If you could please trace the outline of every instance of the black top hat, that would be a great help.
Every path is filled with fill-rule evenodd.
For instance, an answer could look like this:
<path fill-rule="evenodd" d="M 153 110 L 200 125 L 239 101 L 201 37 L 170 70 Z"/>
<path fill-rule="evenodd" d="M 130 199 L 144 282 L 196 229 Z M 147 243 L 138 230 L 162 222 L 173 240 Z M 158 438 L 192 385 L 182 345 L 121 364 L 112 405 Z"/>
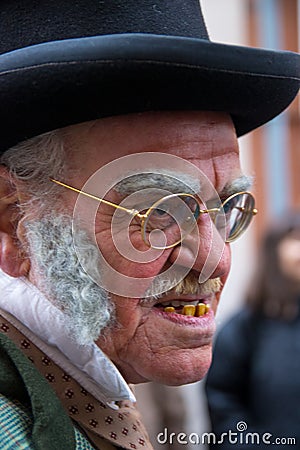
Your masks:
<path fill-rule="evenodd" d="M 53 129 L 102 117 L 128 113 L 155 110 L 208 110 L 225 111 L 231 114 L 239 136 L 261 125 L 280 113 L 292 100 L 298 92 L 300 80 L 300 55 L 290 52 L 265 50 L 214 43 L 209 40 L 198 0 L 65 0 L 2 0 L 0 6 L 0 121 L 1 127 L 0 152 L 25 139 Z"/>

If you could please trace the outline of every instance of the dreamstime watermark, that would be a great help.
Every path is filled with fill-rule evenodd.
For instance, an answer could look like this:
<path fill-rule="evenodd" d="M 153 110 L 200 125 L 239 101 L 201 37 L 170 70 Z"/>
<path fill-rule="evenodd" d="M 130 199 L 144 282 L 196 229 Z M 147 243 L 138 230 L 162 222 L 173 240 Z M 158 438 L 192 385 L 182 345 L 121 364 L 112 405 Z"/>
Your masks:
<path fill-rule="evenodd" d="M 252 445 L 297 445 L 296 438 L 294 437 L 281 437 L 275 436 L 271 433 L 267 432 L 260 432 L 248 431 L 248 426 L 246 422 L 241 421 L 236 424 L 236 430 L 229 430 L 223 433 L 219 436 L 212 432 L 205 432 L 201 434 L 196 433 L 170 432 L 170 434 L 166 427 L 162 432 L 158 433 L 156 437 L 158 444 L 174 444 L 176 443 L 182 445 L 200 445 L 223 444 L 225 443 L 233 445 L 245 445 L 243 446 Z"/>

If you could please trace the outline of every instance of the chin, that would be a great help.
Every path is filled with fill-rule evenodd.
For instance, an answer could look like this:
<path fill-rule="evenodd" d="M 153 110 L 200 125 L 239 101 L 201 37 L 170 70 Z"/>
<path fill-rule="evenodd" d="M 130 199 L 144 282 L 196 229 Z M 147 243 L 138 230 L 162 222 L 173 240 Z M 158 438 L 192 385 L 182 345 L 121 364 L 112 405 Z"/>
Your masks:
<path fill-rule="evenodd" d="M 199 349 L 185 350 L 181 350 L 179 355 L 170 356 L 158 361 L 154 360 L 151 365 L 139 365 L 140 370 L 129 381 L 135 384 L 152 381 L 158 383 L 171 386 L 178 386 L 193 383 L 202 380 L 205 376 L 211 364 L 212 352 L 212 345 L 208 345 Z"/>
<path fill-rule="evenodd" d="M 167 385 L 174 386 L 178 386 L 192 383 L 197 382 L 203 379 L 206 375 L 211 363 L 211 357 L 212 353 L 211 348 L 205 352 L 205 353 L 198 362 L 193 361 L 193 363 L 189 365 L 174 365 L 172 372 L 168 374 L 166 373 L 162 382 Z"/>

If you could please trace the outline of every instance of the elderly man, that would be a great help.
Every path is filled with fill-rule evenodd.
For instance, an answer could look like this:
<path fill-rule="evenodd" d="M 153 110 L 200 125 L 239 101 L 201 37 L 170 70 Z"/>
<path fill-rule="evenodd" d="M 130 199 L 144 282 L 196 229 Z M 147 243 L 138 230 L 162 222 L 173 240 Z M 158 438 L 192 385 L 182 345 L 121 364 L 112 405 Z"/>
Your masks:
<path fill-rule="evenodd" d="M 12 0 L 1 5 L 2 29 L 0 65 L 1 119 L 1 277 L 1 363 L 1 443 L 6 448 L 66 449 L 83 448 L 152 448 L 134 407 L 134 396 L 127 383 L 139 383 L 151 380 L 170 385 L 180 385 L 201 379 L 209 368 L 215 315 L 221 292 L 230 268 L 230 243 L 246 229 L 256 211 L 253 197 L 248 191 L 251 181 L 241 172 L 237 137 L 263 124 L 281 112 L 294 98 L 299 88 L 300 56 L 287 52 L 276 52 L 215 44 L 209 41 L 198 0 L 131 1 L 59 0 L 35 2 Z"/>

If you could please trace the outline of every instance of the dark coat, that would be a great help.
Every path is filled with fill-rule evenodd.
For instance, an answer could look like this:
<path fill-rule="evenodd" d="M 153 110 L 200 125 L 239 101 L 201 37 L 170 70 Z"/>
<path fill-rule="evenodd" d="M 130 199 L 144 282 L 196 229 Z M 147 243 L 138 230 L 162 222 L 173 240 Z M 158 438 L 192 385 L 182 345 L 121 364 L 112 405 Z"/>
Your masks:
<path fill-rule="evenodd" d="M 234 445 L 225 438 L 223 443 L 211 448 L 232 449 L 270 448 L 276 438 L 296 438 L 296 443 L 287 445 L 287 441 L 281 440 L 279 445 L 273 444 L 276 449 L 300 448 L 300 316 L 292 321 L 272 320 L 253 314 L 248 310 L 244 310 L 230 320 L 219 333 L 216 340 L 212 365 L 206 381 L 206 390 L 213 431 L 219 435 L 230 430 L 237 433 L 236 437 L 240 442 Z M 238 422 L 245 422 L 247 429 L 242 432 L 237 429 Z M 266 445 L 262 442 L 262 436 L 266 433 L 272 434 L 265 439 L 272 444 Z M 259 433 L 259 438 L 249 435 L 247 445 L 245 441 L 247 433 Z M 242 429 L 245 425 L 238 424 L 238 428 Z M 259 439 L 259 445 L 249 444 L 252 442 L 257 443 Z"/>

